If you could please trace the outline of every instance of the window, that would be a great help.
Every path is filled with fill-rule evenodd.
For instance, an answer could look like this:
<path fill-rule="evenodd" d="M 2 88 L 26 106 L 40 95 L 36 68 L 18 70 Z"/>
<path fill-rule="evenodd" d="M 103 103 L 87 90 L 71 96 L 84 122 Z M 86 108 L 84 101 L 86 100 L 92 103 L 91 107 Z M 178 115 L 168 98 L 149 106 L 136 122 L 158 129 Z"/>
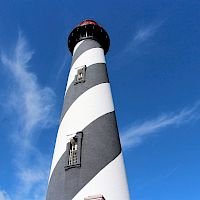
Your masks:
<path fill-rule="evenodd" d="M 77 139 L 76 138 L 72 138 L 70 141 L 70 150 L 69 154 L 68 165 L 76 165 L 78 161 L 77 154 L 78 147 L 77 149 L 78 145 L 77 144 Z"/>
<path fill-rule="evenodd" d="M 96 195 L 92 196 L 89 196 L 84 198 L 84 200 L 104 200 L 106 199 L 102 196 L 104 195 Z"/>
<path fill-rule="evenodd" d="M 80 167 L 81 165 L 81 152 L 82 140 L 83 132 L 78 132 L 74 137 L 69 140 L 71 141 L 67 143 L 67 165 L 65 166 L 65 170 L 69 170 L 67 169 L 75 167 Z"/>
<path fill-rule="evenodd" d="M 75 76 L 75 80 L 74 85 L 76 85 L 76 84 L 85 82 L 86 70 L 86 66 L 83 66 L 77 70 L 77 75 Z"/>

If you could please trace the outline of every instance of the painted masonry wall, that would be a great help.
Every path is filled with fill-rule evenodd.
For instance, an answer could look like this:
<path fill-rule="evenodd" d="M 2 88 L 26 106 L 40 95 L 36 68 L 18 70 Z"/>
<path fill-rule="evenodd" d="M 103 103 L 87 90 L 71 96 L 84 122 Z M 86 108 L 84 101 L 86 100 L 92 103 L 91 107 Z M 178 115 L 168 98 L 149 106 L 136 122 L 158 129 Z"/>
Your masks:
<path fill-rule="evenodd" d="M 103 195 L 106 200 L 130 200 L 128 189 L 123 159 L 116 121 L 114 108 L 110 86 L 106 68 L 104 52 L 99 43 L 91 39 L 87 39 L 78 43 L 74 49 L 71 67 L 66 88 L 61 120 L 57 136 L 52 163 L 49 179 L 49 183 L 47 195 L 47 200 L 82 200 L 86 197 L 98 194 Z M 67 143 L 80 131 L 83 131 L 81 154 L 81 167 L 72 168 L 65 170 L 67 163 L 68 154 L 66 150 Z M 86 65 L 86 74 L 84 83 L 73 84 L 77 74 L 77 70 Z"/>

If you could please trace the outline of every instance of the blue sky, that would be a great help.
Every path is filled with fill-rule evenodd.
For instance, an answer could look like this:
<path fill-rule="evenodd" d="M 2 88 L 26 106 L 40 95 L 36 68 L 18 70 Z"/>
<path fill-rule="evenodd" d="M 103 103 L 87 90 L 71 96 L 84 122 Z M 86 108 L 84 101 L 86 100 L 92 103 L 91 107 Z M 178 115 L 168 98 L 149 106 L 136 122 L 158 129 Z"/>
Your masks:
<path fill-rule="evenodd" d="M 199 188 L 200 182 L 200 162 L 199 158 L 200 150 L 200 111 L 200 59 L 199 54 L 200 50 L 199 1 L 157 0 L 152 1 L 144 0 L 104 1 L 92 1 L 60 0 L 54 1 L 40 0 L 0 0 L 0 128 L 1 137 L 0 144 L 0 200 L 43 200 L 47 186 L 47 182 L 63 100 L 64 93 L 71 57 L 66 45 L 67 37 L 73 27 L 83 20 L 89 18 L 96 20 L 108 31 L 111 41 L 110 51 L 107 55 L 107 63 L 125 160 L 130 191 L 132 200 L 200 200 L 200 194 Z"/>

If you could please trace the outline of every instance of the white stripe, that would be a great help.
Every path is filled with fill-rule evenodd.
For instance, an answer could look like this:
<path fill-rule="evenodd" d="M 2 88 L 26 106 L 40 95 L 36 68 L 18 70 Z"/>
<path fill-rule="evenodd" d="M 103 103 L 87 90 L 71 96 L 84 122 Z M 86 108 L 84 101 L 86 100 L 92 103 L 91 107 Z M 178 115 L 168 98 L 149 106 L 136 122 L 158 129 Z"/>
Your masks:
<path fill-rule="evenodd" d="M 95 120 L 100 117 L 110 112 L 114 111 L 114 109 L 112 97 L 111 93 L 110 84 L 108 83 L 103 83 L 89 89 L 75 100 L 75 101 L 70 107 L 64 116 L 61 123 L 58 131 L 57 138 L 55 146 L 53 159 L 51 168 L 50 177 L 51 177 L 53 171 L 57 163 L 65 151 L 67 142 L 74 136 L 70 134 L 76 134 L 76 132 L 81 131 L 88 125 Z"/>
<path fill-rule="evenodd" d="M 74 55 L 79 46 L 83 43 L 84 40 L 83 40 L 79 42 L 75 45 L 73 52 L 73 56 Z"/>
<path fill-rule="evenodd" d="M 100 194 L 104 196 L 106 200 L 130 200 L 127 181 L 125 171 L 124 163 L 122 153 L 118 156 L 118 157 L 101 170 L 95 177 L 80 190 L 72 200 L 83 200 L 85 196 L 86 197 L 98 194 Z"/>
<path fill-rule="evenodd" d="M 102 48 L 93 48 L 86 51 L 78 57 L 78 58 L 74 63 L 71 68 L 68 79 L 66 90 L 66 92 L 70 85 L 73 81 L 77 72 L 78 68 L 83 67 L 85 65 L 87 68 L 90 65 L 97 63 L 105 63 L 105 59 L 104 52 Z"/>

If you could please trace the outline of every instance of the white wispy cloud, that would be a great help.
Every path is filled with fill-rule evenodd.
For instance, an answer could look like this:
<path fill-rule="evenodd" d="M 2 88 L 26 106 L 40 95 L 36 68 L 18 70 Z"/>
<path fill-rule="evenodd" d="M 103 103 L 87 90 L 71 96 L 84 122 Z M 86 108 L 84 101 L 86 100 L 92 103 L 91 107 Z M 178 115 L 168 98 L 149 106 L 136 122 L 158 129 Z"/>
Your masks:
<path fill-rule="evenodd" d="M 15 121 L 15 130 L 12 135 L 13 141 L 12 139 L 13 144 L 17 150 L 14 155 L 13 160 L 14 166 L 16 170 L 16 175 L 19 184 L 17 185 L 15 194 L 10 194 L 10 198 L 13 200 L 29 199 L 34 200 L 44 199 L 44 195 L 48 178 L 48 172 L 47 168 L 49 164 L 46 157 L 39 152 L 35 145 L 42 129 L 53 125 L 55 120 L 54 119 L 55 115 L 54 114 L 55 93 L 51 88 L 40 86 L 37 75 L 30 71 L 31 67 L 30 62 L 34 53 L 29 47 L 26 39 L 21 32 L 20 32 L 13 52 L 9 54 L 2 51 L 0 58 L 2 63 L 7 71 L 9 76 L 13 76 L 12 81 L 9 86 L 11 88 L 4 103 L 8 109 L 12 111 L 11 121 Z M 4 193 L 1 193 L 6 197 Z"/>
<path fill-rule="evenodd" d="M 125 54 L 129 52 L 134 53 L 138 52 L 139 48 L 145 43 L 146 43 L 152 38 L 153 38 L 158 31 L 161 26 L 164 22 L 166 20 L 161 20 L 159 21 L 155 21 L 149 24 L 143 25 L 138 26 L 138 27 L 132 34 L 130 40 L 129 38 L 129 42 L 122 52 L 122 54 Z"/>
<path fill-rule="evenodd" d="M 193 106 L 189 108 L 185 108 L 178 112 L 169 114 L 163 114 L 160 116 L 154 119 L 149 120 L 142 123 L 136 124 L 134 124 L 128 128 L 124 131 L 122 131 L 121 138 L 122 145 L 125 149 L 133 147 L 143 142 L 146 137 L 150 136 L 155 133 L 162 130 L 163 129 L 172 126 L 180 126 L 189 122 L 199 120 L 200 118 L 200 103 L 198 102 Z"/>
<path fill-rule="evenodd" d="M 66 66 L 67 62 L 69 59 L 69 54 L 66 54 L 64 57 L 63 61 L 56 75 L 56 79 L 59 79 L 61 74 L 62 74 Z"/>
<path fill-rule="evenodd" d="M 15 50 L 14 49 L 14 54 L 12 57 L 8 56 L 4 53 L 1 54 L 1 60 L 3 64 L 7 67 L 14 78 L 17 85 L 15 85 L 15 90 L 10 94 L 9 101 L 10 104 L 15 111 L 20 112 L 20 119 L 23 121 L 23 133 L 30 134 L 34 127 L 39 125 L 44 126 L 48 126 L 49 123 L 51 123 L 50 115 L 49 114 L 52 108 L 53 104 L 54 93 L 52 89 L 48 87 L 41 88 L 38 83 L 37 76 L 33 73 L 29 71 L 30 66 L 29 63 L 33 55 L 33 51 L 28 49 L 28 45 L 25 39 L 20 32 L 19 35 Z"/>
<path fill-rule="evenodd" d="M 10 200 L 10 197 L 9 196 L 5 191 L 1 190 L 0 191 L 0 200 Z"/>
<path fill-rule="evenodd" d="M 160 20 L 156 20 L 150 23 L 146 24 L 138 24 L 137 28 L 135 28 L 135 31 L 130 32 L 129 38 L 128 36 L 127 38 L 126 45 L 117 52 L 112 58 L 113 61 L 117 63 L 121 63 L 121 59 L 123 58 L 123 62 L 132 61 L 133 61 L 134 58 L 143 53 L 146 52 L 146 47 L 150 45 L 148 44 L 153 44 L 152 42 L 155 37 L 155 36 L 159 31 L 161 27 L 164 23 L 166 20 L 167 19 L 164 19 Z"/>
<path fill-rule="evenodd" d="M 16 187 L 16 191 L 14 196 L 13 199 L 22 199 L 22 197 L 26 199 L 27 200 L 44 200 L 47 187 L 48 171 L 48 164 L 50 159 L 45 159 L 43 158 L 42 160 L 38 159 L 36 159 L 37 164 L 32 163 L 32 166 L 28 165 L 22 166 L 24 165 L 18 166 L 17 175 L 17 176 L 20 181 L 20 183 L 18 187 Z M 38 153 L 35 155 L 37 156 L 40 154 Z"/>
<path fill-rule="evenodd" d="M 139 43 L 143 42 L 147 40 L 153 36 L 154 36 L 158 29 L 161 25 L 164 22 L 156 22 L 158 23 L 153 23 L 148 25 L 144 27 L 139 28 L 135 34 L 134 34 L 133 38 L 133 42 L 138 43 Z"/>

